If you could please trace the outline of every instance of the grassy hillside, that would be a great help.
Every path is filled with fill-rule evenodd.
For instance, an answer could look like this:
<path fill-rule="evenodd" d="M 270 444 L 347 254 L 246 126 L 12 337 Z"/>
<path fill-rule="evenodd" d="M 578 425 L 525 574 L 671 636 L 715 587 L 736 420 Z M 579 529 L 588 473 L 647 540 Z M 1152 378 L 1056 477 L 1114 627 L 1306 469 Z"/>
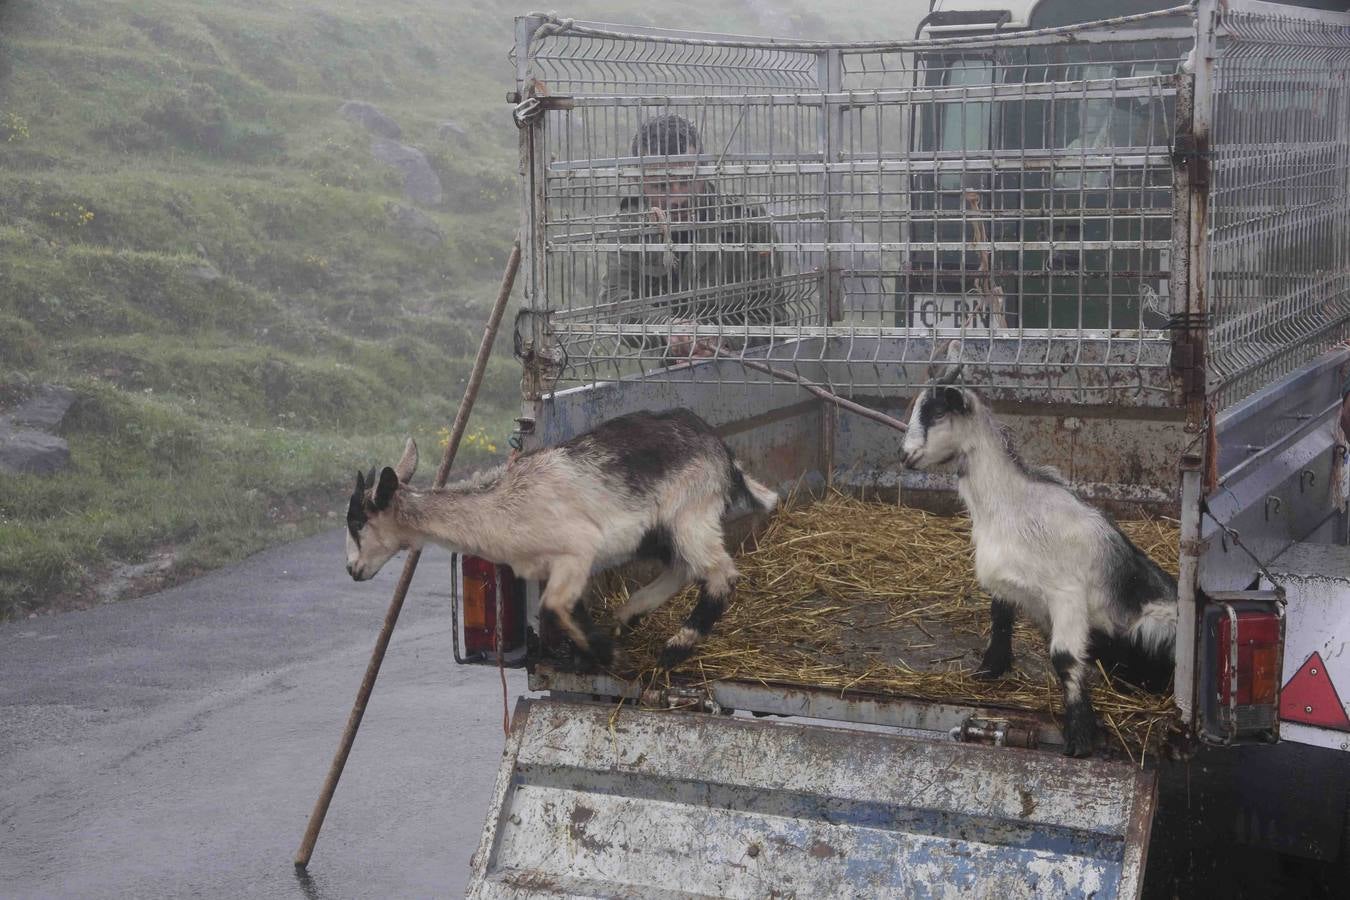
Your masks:
<path fill-rule="evenodd" d="M 57 598 L 89 597 L 111 569 L 172 546 L 178 574 L 200 571 L 334 519 L 352 470 L 391 459 L 409 432 L 435 457 L 436 431 L 451 418 L 515 225 L 515 132 L 503 99 L 510 82 L 511 17 L 526 7 L 451 0 L 308 0 L 0 0 L 0 412 L 41 381 L 68 384 L 79 396 L 61 431 L 71 446 L 72 467 L 56 477 L 0 477 L 0 618 L 40 608 Z M 578 3 L 567 13 L 604 20 L 740 31 L 790 30 L 817 36 L 875 31 L 874 2 L 831 17 L 804 4 L 691 2 L 630 12 L 623 3 Z M 372 102 L 400 126 L 402 142 L 423 150 L 445 188 L 442 202 L 420 208 L 432 237 L 416 241 L 395 227 L 404 200 L 400 175 L 371 158 L 371 133 L 337 113 L 346 99 Z M 495 359 L 475 421 L 482 433 L 460 456 L 467 465 L 501 454 L 516 399 L 517 370 L 505 354 Z M 898 31 L 918 14 L 890 12 Z"/>

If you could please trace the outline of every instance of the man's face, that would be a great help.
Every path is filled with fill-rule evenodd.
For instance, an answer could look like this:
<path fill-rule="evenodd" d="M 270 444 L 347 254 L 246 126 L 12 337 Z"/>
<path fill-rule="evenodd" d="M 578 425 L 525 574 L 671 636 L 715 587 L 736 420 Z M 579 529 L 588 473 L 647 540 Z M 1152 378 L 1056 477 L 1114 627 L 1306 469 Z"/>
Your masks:
<path fill-rule="evenodd" d="M 647 203 L 652 207 L 661 209 L 667 213 L 670 219 L 677 221 L 688 219 L 693 198 L 703 191 L 704 182 L 696 177 L 693 172 L 683 173 L 676 171 L 669 171 L 645 176 L 642 181 L 642 192 Z"/>

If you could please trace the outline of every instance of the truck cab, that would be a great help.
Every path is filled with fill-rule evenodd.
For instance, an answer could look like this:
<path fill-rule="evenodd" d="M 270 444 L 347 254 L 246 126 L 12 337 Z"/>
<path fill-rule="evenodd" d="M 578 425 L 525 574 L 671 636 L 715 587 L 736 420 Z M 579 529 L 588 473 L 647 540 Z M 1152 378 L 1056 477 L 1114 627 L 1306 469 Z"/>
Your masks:
<path fill-rule="evenodd" d="M 1072 328 L 1159 329 L 1168 325 L 1168 250 L 1160 244 L 1170 233 L 1171 167 L 1156 161 L 1171 146 L 1174 99 L 1156 90 L 1154 79 L 1176 74 L 1190 42 L 1158 34 L 1175 20 L 1153 19 L 1121 27 L 1120 40 L 1100 43 L 945 47 L 917 55 L 915 84 L 934 90 L 935 102 L 919 106 L 911 134 L 912 154 L 959 169 L 963 157 L 989 158 L 991 167 L 962 175 L 933 170 L 911 177 L 912 240 L 926 247 L 911 253 L 908 277 L 897 281 L 896 325 L 913 328 L 970 325 L 981 328 Z M 991 10 L 987 3 L 936 1 L 916 32 L 934 40 L 1039 29 L 1155 11 L 1175 4 L 1146 0 L 1118 3 L 1025 2 Z M 1085 84 L 1075 103 L 1056 98 L 1055 85 Z M 1133 248 L 1110 246 L 1120 229 L 1129 229 L 1140 244 Z M 1026 92 L 987 93 L 995 84 L 1036 86 Z M 961 244 L 964 249 L 926 249 Z M 1038 165 L 1024 165 L 1029 153 Z"/>

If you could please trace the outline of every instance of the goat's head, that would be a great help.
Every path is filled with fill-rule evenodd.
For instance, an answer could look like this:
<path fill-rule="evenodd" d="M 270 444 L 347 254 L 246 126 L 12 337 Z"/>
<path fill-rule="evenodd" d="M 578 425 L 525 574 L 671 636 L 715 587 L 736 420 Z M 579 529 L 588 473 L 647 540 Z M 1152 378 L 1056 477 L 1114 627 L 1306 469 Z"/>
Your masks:
<path fill-rule="evenodd" d="M 975 414 L 979 406 L 979 400 L 972 392 L 949 384 L 939 384 L 928 388 L 920 395 L 914 406 L 902 447 L 902 461 L 908 469 L 930 469 L 952 461 L 965 452 L 975 423 Z"/>
<path fill-rule="evenodd" d="M 409 545 L 408 533 L 399 520 L 400 493 L 416 470 L 418 454 L 415 442 L 409 437 L 402 457 L 396 466 L 383 468 L 377 480 L 373 466 L 367 476 L 357 472 L 355 488 L 349 502 L 346 539 L 347 571 L 355 581 L 371 579 L 392 556 Z"/>

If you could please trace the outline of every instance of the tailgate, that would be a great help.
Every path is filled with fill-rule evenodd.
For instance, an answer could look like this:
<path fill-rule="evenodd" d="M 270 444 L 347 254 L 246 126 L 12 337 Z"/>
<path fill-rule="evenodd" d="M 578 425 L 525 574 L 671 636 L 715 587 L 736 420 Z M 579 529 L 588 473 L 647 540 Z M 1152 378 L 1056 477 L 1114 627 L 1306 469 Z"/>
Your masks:
<path fill-rule="evenodd" d="M 679 712 L 648 711 L 595 704 L 521 699 L 479 848 L 474 857 L 469 896 L 719 897 L 932 896 L 1021 897 L 1133 897 L 1139 894 L 1155 796 L 1154 775 L 1124 763 L 1072 760 L 1048 753 L 923 740 L 884 733 Z"/>

